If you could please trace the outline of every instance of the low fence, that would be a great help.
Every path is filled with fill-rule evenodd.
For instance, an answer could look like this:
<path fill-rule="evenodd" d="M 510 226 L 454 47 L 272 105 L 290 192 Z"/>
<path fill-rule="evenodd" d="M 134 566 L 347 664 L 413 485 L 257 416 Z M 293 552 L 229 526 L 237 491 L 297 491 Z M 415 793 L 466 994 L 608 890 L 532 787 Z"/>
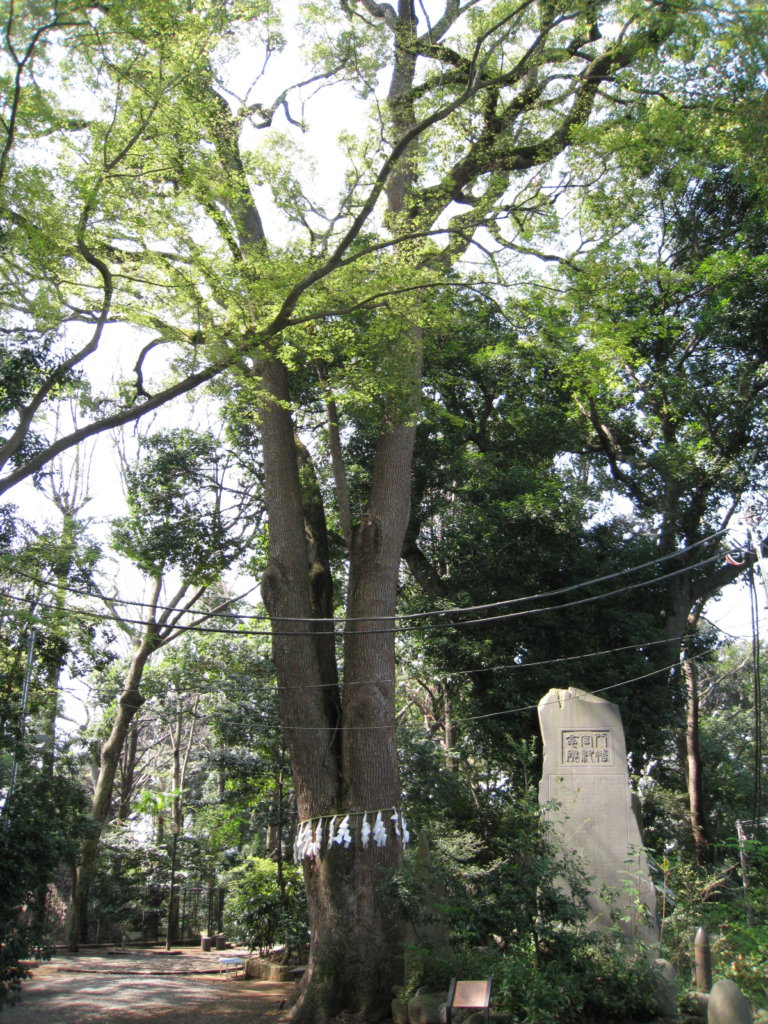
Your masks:
<path fill-rule="evenodd" d="M 135 904 L 121 913 L 107 912 L 97 905 L 92 907 L 87 926 L 87 937 L 82 935 L 82 941 L 98 943 L 115 943 L 130 942 L 157 943 L 165 939 L 169 925 L 170 886 L 149 884 L 145 887 L 141 895 L 140 905 Z M 175 885 L 174 890 L 174 906 L 170 917 L 171 939 L 174 944 L 197 943 L 202 934 L 214 935 L 223 932 L 223 915 L 227 891 L 225 887 L 212 885 Z"/>

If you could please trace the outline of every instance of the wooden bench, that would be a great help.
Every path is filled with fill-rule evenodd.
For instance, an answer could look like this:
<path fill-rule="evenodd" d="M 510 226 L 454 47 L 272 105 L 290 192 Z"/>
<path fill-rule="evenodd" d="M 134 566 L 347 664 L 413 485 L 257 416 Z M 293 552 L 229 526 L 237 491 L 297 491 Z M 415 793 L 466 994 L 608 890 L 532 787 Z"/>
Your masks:
<path fill-rule="evenodd" d="M 491 985 L 491 979 L 481 980 L 458 980 L 454 978 L 450 983 L 446 1005 L 446 1024 L 453 1024 L 453 1010 L 460 1009 L 482 1010 L 483 1014 L 483 1021 L 488 1024 L 489 1016 Z"/>

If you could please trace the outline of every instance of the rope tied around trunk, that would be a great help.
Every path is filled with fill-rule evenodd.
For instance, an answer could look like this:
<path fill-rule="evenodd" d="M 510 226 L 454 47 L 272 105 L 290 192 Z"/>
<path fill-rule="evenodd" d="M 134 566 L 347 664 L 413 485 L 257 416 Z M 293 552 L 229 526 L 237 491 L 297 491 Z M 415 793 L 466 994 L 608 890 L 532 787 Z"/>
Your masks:
<path fill-rule="evenodd" d="M 372 841 L 375 846 L 380 848 L 386 846 L 391 833 L 394 841 L 401 842 L 404 848 L 411 838 L 402 809 L 393 806 L 385 808 L 322 815 L 300 821 L 294 845 L 294 862 L 298 864 L 306 857 L 316 858 L 325 850 L 330 850 L 335 844 L 348 849 L 358 836 L 360 848 L 366 849 Z M 327 832 L 324 826 L 328 821 Z M 387 815 L 391 824 L 387 824 Z"/>

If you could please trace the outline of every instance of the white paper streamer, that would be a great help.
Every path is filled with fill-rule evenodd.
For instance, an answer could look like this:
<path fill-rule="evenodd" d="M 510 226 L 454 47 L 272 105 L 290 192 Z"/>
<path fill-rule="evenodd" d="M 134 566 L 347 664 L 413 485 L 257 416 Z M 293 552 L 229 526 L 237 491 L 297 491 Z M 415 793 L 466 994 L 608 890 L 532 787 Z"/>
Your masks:
<path fill-rule="evenodd" d="M 293 857 L 294 863 L 298 863 L 301 858 L 299 852 L 301 845 L 301 838 L 303 834 L 304 825 L 302 823 L 297 830 L 297 832 L 293 846 Z"/>
<path fill-rule="evenodd" d="M 390 820 L 393 822 L 394 832 L 396 837 L 400 838 L 401 834 L 399 822 L 399 813 L 397 809 L 393 807 L 393 813 Z"/>
<path fill-rule="evenodd" d="M 354 825 L 350 826 L 350 818 L 356 818 L 362 813 L 359 838 L 362 849 L 367 849 L 372 838 L 376 846 L 380 848 L 386 846 L 390 833 L 383 815 L 388 813 L 387 809 L 375 811 L 351 812 L 344 815 L 336 814 L 303 821 L 299 823 L 293 848 L 294 862 L 299 864 L 305 857 L 314 858 L 320 856 L 325 839 L 325 849 L 331 849 L 334 845 L 343 846 L 346 850 L 352 845 Z M 410 835 L 404 814 L 394 806 L 389 817 L 392 835 L 406 847 L 410 840 Z M 324 835 L 324 821 L 328 821 L 327 834 Z M 375 819 L 372 826 L 369 817 L 375 813 Z"/>
<path fill-rule="evenodd" d="M 373 830 L 373 837 L 374 841 L 378 847 L 382 847 L 386 845 L 387 841 L 387 831 L 382 819 L 381 812 L 380 810 L 377 814 Z"/>
<path fill-rule="evenodd" d="M 305 856 L 314 857 L 319 856 L 322 845 L 323 828 L 322 827 L 322 819 L 318 819 L 314 839 L 307 844 Z M 310 833 L 311 831 L 311 822 L 310 824 Z"/>
<path fill-rule="evenodd" d="M 343 844 L 345 848 L 349 848 L 351 841 L 351 836 L 349 828 L 349 813 L 343 819 L 340 824 L 334 840 L 336 844 Z"/>
<path fill-rule="evenodd" d="M 296 840 L 294 846 L 294 863 L 300 863 L 306 855 L 311 836 L 311 821 L 304 821 L 298 829 Z"/>

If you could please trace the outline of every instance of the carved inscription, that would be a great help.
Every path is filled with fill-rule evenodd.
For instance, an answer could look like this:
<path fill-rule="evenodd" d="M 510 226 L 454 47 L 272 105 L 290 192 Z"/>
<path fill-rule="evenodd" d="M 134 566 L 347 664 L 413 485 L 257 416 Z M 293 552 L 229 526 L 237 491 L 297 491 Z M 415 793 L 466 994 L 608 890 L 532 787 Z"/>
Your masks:
<path fill-rule="evenodd" d="M 602 766 L 614 764 L 613 747 L 610 730 L 572 729 L 574 730 L 561 730 L 561 764 L 567 766 Z"/>

